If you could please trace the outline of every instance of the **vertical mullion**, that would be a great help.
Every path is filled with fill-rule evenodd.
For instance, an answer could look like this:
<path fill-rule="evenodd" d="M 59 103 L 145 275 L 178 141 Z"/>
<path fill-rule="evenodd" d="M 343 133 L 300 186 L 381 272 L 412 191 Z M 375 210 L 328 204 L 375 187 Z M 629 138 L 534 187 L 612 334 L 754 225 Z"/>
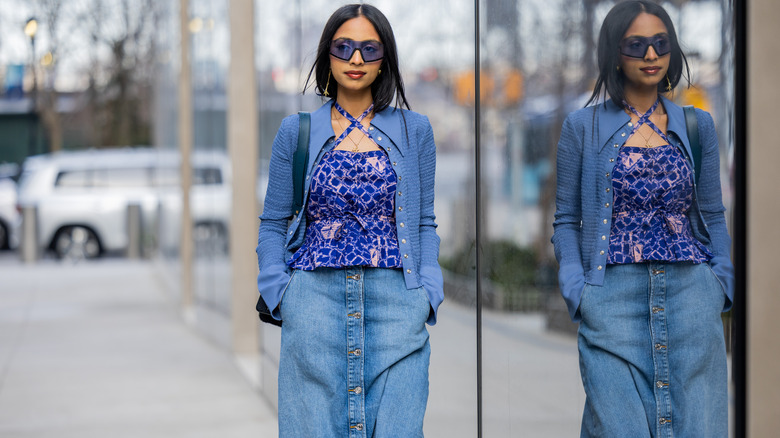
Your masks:
<path fill-rule="evenodd" d="M 748 93 L 747 76 L 747 1 L 732 1 L 734 16 L 733 26 L 735 35 L 734 56 L 735 71 L 734 78 L 734 103 L 735 107 L 734 134 L 734 186 L 735 190 L 733 240 L 733 257 L 735 268 L 735 302 L 733 308 L 733 321 L 732 359 L 733 363 L 732 374 L 735 389 L 734 406 L 734 421 L 733 430 L 735 438 L 747 437 L 747 309 L 748 301 L 746 285 L 747 279 L 747 221 L 746 214 L 748 206 L 747 176 L 746 171 L 748 153 L 747 130 L 747 97 Z"/>
<path fill-rule="evenodd" d="M 475 241 L 476 287 L 476 349 L 477 393 L 477 437 L 482 438 L 482 341 L 482 272 L 481 268 L 482 228 L 481 219 L 482 215 L 481 166 L 481 103 L 480 80 L 481 73 L 480 62 L 480 0 L 475 0 L 475 36 L 475 108 L 475 188 L 476 192 L 475 201 L 476 218 L 475 223 Z"/>

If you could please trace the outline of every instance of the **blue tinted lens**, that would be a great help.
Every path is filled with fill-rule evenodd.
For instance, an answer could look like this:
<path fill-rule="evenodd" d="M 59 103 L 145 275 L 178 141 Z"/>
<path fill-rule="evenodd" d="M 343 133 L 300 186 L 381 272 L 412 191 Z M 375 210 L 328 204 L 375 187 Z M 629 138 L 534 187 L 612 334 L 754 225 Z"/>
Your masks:
<path fill-rule="evenodd" d="M 652 45 L 656 54 L 659 56 L 663 56 L 671 52 L 671 45 L 667 36 L 665 35 L 658 35 L 660 36 L 646 37 L 632 37 L 624 39 L 620 43 L 620 53 L 625 56 L 636 58 L 644 58 L 647 52 L 648 47 Z"/>
<path fill-rule="evenodd" d="M 660 36 L 655 38 L 652 44 L 657 55 L 662 56 L 668 53 L 670 53 L 671 49 L 671 45 L 668 38 L 665 36 Z"/>
<path fill-rule="evenodd" d="M 384 53 L 382 44 L 376 41 L 355 41 L 343 38 L 334 40 L 331 44 L 330 49 L 330 54 L 344 61 L 349 61 L 356 50 L 359 51 L 364 62 L 370 62 L 377 61 L 383 58 Z"/>

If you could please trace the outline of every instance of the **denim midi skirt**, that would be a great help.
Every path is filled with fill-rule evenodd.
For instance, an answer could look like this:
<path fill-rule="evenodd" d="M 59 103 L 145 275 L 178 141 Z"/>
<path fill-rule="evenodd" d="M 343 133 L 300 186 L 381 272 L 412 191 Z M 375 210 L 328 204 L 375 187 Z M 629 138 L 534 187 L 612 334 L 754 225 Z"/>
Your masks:
<path fill-rule="evenodd" d="M 407 289 L 400 269 L 349 267 L 344 269 L 318 268 L 312 271 L 295 270 L 280 303 L 280 310 L 283 320 L 278 386 L 279 436 L 284 438 L 347 437 L 423 437 L 422 426 L 428 397 L 429 337 L 425 324 L 430 312 L 430 304 L 424 288 Z"/>
<path fill-rule="evenodd" d="M 642 263 L 607 266 L 603 286 L 586 285 L 580 306 L 582 318 L 578 334 L 581 375 L 586 395 L 581 437 L 728 437 L 728 387 L 727 362 L 721 313 L 726 295 L 719 281 L 707 263 Z"/>

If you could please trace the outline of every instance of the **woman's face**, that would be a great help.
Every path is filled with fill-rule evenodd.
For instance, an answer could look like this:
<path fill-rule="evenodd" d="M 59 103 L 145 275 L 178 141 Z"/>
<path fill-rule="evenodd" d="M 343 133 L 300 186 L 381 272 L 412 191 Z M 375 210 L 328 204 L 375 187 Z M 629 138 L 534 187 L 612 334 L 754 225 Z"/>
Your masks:
<path fill-rule="evenodd" d="M 636 17 L 624 35 L 620 45 L 621 55 L 620 67 L 626 78 L 625 86 L 637 89 L 651 89 L 655 90 L 659 82 L 666 79 L 666 75 L 669 67 L 670 57 L 670 45 L 667 28 L 658 16 L 642 12 Z M 647 44 L 646 52 L 640 56 L 641 50 Z M 626 56 L 627 52 L 634 56 Z M 651 40 L 653 44 L 647 45 Z M 659 51 L 664 54 L 660 55 Z"/>
<path fill-rule="evenodd" d="M 330 63 L 333 77 L 338 84 L 339 94 L 368 90 L 378 75 L 382 59 L 366 63 L 360 50 L 355 50 L 348 61 L 342 60 L 330 54 Z M 333 41 L 341 39 L 346 39 L 358 42 L 372 41 L 381 43 L 379 35 L 370 21 L 363 16 L 359 16 L 343 23 L 337 30 L 333 37 Z M 362 50 L 370 50 L 366 48 Z"/>

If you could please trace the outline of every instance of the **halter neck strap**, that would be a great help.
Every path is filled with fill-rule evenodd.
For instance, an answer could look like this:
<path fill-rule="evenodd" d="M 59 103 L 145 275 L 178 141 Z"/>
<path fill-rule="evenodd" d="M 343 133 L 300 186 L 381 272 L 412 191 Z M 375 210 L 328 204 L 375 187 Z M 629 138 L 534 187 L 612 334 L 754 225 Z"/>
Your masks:
<path fill-rule="evenodd" d="M 651 107 L 646 113 L 642 114 L 624 100 L 623 103 L 629 110 L 639 117 L 639 119 L 631 132 L 631 136 L 632 135 L 637 132 L 637 131 L 642 124 L 646 124 L 651 128 L 668 144 L 671 144 L 668 138 L 649 118 L 652 114 L 657 108 L 660 102 L 660 98 L 655 101 L 655 103 Z"/>
<path fill-rule="evenodd" d="M 373 138 L 367 129 L 361 123 L 364 118 L 370 114 L 374 107 L 373 103 L 357 118 L 353 117 L 336 102 L 334 102 L 334 107 L 350 124 L 335 141 L 334 147 L 339 145 L 349 134 L 353 129 L 357 128 L 369 138 L 373 140 Z"/>

